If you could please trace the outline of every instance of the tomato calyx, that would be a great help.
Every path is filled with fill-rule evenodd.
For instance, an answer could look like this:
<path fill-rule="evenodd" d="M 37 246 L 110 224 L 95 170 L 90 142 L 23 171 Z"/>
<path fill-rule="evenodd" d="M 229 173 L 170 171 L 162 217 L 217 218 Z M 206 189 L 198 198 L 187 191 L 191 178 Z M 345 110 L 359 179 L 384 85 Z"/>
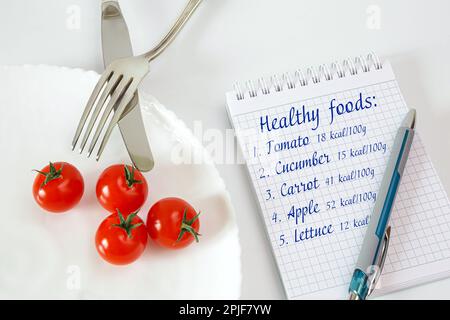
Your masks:
<path fill-rule="evenodd" d="M 135 167 L 133 166 L 131 166 L 131 172 L 127 165 L 124 165 L 125 176 L 127 185 L 130 189 L 134 184 L 140 184 L 143 182 L 140 180 L 138 180 L 134 178 L 135 171 Z"/>
<path fill-rule="evenodd" d="M 176 242 L 180 241 L 184 234 L 187 232 L 193 235 L 197 243 L 198 241 L 199 243 L 199 238 L 197 237 L 201 236 L 192 226 L 193 223 L 197 220 L 200 215 L 200 212 L 191 219 L 189 220 L 188 221 L 186 217 L 187 213 L 187 208 L 185 208 L 183 215 L 180 231 L 179 235 Z"/>
<path fill-rule="evenodd" d="M 40 174 L 46 177 L 45 178 L 45 179 L 41 185 L 41 187 L 45 186 L 47 184 L 51 181 L 57 179 L 61 177 L 62 172 L 64 164 L 61 164 L 61 166 L 59 170 L 57 170 L 52 162 L 49 162 L 49 172 L 44 172 L 37 170 L 33 170 Z"/>
<path fill-rule="evenodd" d="M 112 224 L 112 226 L 121 228 L 122 229 L 126 232 L 129 238 L 132 238 L 132 230 L 142 225 L 142 223 L 140 223 L 132 224 L 132 222 L 133 218 L 137 215 L 138 211 L 132 213 L 125 219 L 119 209 L 117 209 L 117 212 L 119 217 L 120 223 L 118 224 Z"/>

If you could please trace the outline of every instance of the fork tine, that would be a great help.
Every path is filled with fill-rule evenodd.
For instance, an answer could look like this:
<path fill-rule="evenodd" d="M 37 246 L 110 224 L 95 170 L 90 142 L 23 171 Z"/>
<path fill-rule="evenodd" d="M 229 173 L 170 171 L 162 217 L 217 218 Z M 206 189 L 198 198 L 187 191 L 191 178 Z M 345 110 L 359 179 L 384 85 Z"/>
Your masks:
<path fill-rule="evenodd" d="M 78 125 L 72 143 L 72 149 L 73 151 L 79 138 L 86 121 L 95 102 L 98 95 L 103 87 L 104 87 L 105 83 L 110 77 L 112 73 L 108 73 L 104 72 L 101 76 L 96 85 L 90 97 L 89 98 Z"/>
<path fill-rule="evenodd" d="M 104 149 L 115 126 L 121 118 L 122 115 L 128 105 L 133 98 L 136 91 L 137 87 L 136 81 L 133 81 L 128 87 L 119 104 L 114 113 L 114 115 L 109 124 L 101 143 L 96 156 L 96 160 L 98 161 Z"/>
<path fill-rule="evenodd" d="M 82 153 L 96 121 L 109 95 L 111 95 L 121 78 L 117 74 L 113 74 L 109 80 L 98 101 L 93 112 L 88 125 L 81 142 L 79 152 Z"/>
<path fill-rule="evenodd" d="M 113 94 L 104 111 L 97 127 L 94 135 L 88 150 L 88 157 L 90 156 L 97 142 L 101 132 L 108 118 L 112 111 L 114 106 L 126 90 L 130 82 L 125 81 L 122 79 L 117 86 L 117 87 Z"/>

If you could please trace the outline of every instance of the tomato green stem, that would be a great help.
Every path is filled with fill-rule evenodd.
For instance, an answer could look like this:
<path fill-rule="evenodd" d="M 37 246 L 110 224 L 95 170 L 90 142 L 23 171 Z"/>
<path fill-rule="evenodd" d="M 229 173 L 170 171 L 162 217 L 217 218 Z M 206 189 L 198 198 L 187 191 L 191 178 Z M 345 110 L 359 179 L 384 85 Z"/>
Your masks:
<path fill-rule="evenodd" d="M 138 180 L 134 178 L 135 171 L 135 167 L 133 166 L 131 166 L 131 172 L 127 165 L 124 165 L 125 176 L 128 187 L 130 188 L 135 184 L 140 184 L 143 182 L 140 180 Z"/>
<path fill-rule="evenodd" d="M 180 231 L 179 235 L 177 239 L 177 242 L 181 240 L 184 234 L 187 232 L 193 235 L 197 243 L 198 241 L 199 243 L 199 238 L 197 237 L 201 236 L 192 226 L 193 223 L 197 220 L 201 213 L 196 214 L 192 219 L 188 220 L 187 219 L 186 214 L 187 216 L 187 208 L 185 208 L 183 215 Z"/>
<path fill-rule="evenodd" d="M 132 238 L 132 230 L 142 225 L 142 223 L 132 224 L 132 222 L 133 218 L 137 215 L 138 211 L 134 212 L 127 216 L 127 219 L 125 219 L 119 209 L 117 209 L 117 212 L 119 217 L 120 223 L 118 224 L 112 224 L 112 226 L 121 228 L 126 231 L 127 234 L 129 238 Z"/>
<path fill-rule="evenodd" d="M 60 168 L 61 169 L 57 170 L 52 162 L 49 162 L 49 172 L 45 172 L 37 170 L 33 170 L 36 172 L 40 174 L 45 176 L 45 179 L 41 185 L 41 187 L 45 186 L 47 184 L 51 181 L 61 177 L 62 172 L 64 164 L 62 163 Z"/>

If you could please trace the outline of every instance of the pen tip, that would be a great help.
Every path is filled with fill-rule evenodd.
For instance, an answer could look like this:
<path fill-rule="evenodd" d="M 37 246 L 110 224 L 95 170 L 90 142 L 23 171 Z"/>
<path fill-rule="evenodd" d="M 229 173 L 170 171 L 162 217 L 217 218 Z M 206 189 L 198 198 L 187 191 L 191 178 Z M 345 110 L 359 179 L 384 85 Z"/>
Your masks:
<path fill-rule="evenodd" d="M 412 115 L 413 119 L 411 124 L 411 128 L 413 129 L 415 128 L 416 116 L 416 111 L 417 110 L 413 109 L 409 112 L 412 112 Z"/>
<path fill-rule="evenodd" d="M 415 109 L 411 109 L 406 115 L 403 121 L 403 122 L 402 126 L 405 127 L 413 129 L 415 128 L 416 116 L 416 111 Z"/>

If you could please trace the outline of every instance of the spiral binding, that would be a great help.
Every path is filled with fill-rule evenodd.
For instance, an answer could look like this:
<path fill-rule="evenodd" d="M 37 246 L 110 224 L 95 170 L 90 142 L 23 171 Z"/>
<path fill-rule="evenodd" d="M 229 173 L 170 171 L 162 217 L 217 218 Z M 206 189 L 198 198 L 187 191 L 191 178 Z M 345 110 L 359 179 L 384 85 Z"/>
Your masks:
<path fill-rule="evenodd" d="M 371 52 L 366 56 L 358 56 L 354 58 L 348 58 L 340 62 L 334 62 L 329 65 L 325 64 L 315 67 L 308 67 L 305 72 L 299 69 L 293 73 L 287 72 L 281 75 L 272 75 L 269 79 L 259 78 L 256 85 L 252 80 L 246 81 L 244 85 L 238 82 L 234 84 L 234 90 L 237 100 L 242 100 L 248 97 L 251 98 L 285 90 L 290 90 L 298 87 L 302 87 L 311 84 L 319 83 L 322 81 L 329 81 L 338 78 L 342 78 L 351 75 L 355 75 L 361 72 L 369 72 L 374 69 L 377 70 L 382 69 L 382 65 L 377 55 Z"/>

